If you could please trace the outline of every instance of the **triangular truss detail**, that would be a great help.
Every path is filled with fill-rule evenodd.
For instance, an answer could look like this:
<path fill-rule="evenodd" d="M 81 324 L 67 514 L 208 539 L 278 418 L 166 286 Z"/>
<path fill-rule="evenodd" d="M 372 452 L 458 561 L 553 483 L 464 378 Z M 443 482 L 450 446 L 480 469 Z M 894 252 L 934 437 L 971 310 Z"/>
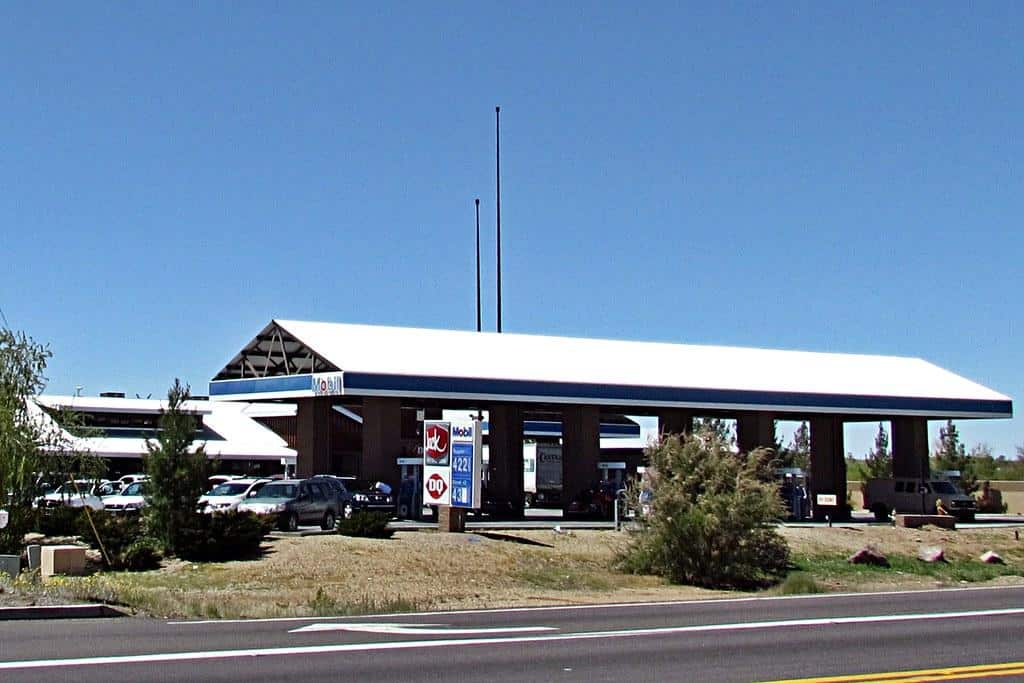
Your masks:
<path fill-rule="evenodd" d="M 247 379 L 338 371 L 337 367 L 327 361 L 274 322 L 262 331 L 214 377 L 214 380 Z"/>

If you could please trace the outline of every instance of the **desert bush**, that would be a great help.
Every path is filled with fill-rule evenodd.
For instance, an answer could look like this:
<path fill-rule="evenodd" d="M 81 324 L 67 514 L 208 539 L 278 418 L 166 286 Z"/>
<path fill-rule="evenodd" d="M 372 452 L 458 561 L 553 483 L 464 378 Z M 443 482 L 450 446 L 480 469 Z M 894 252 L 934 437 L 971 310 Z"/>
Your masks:
<path fill-rule="evenodd" d="M 271 529 L 272 521 L 245 512 L 230 511 L 211 515 L 194 514 L 179 531 L 179 540 L 176 554 L 181 558 L 194 561 L 223 561 L 252 558 L 259 555 L 262 540 Z"/>
<path fill-rule="evenodd" d="M 374 538 L 390 538 L 395 531 L 388 527 L 390 517 L 386 514 L 364 511 L 358 511 L 353 514 L 351 518 L 338 520 L 337 529 L 339 534 L 348 536 Z"/>
<path fill-rule="evenodd" d="M 770 451 L 759 449 L 746 454 L 735 454 L 720 437 L 708 433 L 687 437 L 669 436 L 648 449 L 647 484 L 651 493 L 651 510 L 643 519 L 643 527 L 620 557 L 620 566 L 627 571 L 661 575 L 676 583 L 716 588 L 744 588 L 761 587 L 777 582 L 788 568 L 789 551 L 784 539 L 775 531 L 774 523 L 783 513 L 777 485 L 773 482 Z"/>

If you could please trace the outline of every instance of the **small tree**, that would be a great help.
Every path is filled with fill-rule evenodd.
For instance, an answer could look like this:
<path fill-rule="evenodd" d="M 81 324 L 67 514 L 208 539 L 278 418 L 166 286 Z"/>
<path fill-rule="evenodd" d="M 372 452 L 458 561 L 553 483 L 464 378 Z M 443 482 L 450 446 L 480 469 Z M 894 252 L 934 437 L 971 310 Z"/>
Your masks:
<path fill-rule="evenodd" d="M 37 494 L 37 475 L 45 468 L 45 448 L 52 435 L 48 433 L 42 414 L 31 402 L 32 397 L 41 392 L 45 385 L 44 371 L 51 354 L 48 348 L 22 333 L 16 333 L 5 328 L 0 330 L 0 506 L 9 512 L 8 526 L 0 530 L 0 553 L 20 552 L 24 535 L 30 528 L 33 520 L 32 501 Z"/>
<path fill-rule="evenodd" d="M 199 526 L 196 521 L 198 500 L 206 488 L 209 466 L 204 448 L 191 449 L 197 426 L 197 416 L 185 411 L 184 404 L 190 397 L 190 390 L 176 379 L 168 394 L 167 408 L 161 412 L 156 440 L 147 440 L 148 454 L 145 459 L 145 469 L 150 481 L 145 487 L 146 506 L 145 510 L 150 533 L 158 541 L 165 553 L 175 554 L 190 529 Z"/>
<path fill-rule="evenodd" d="M 694 434 L 700 436 L 713 437 L 728 445 L 735 444 L 735 439 L 730 424 L 725 420 L 718 418 L 705 418 L 696 418 L 694 421 Z"/>
<path fill-rule="evenodd" d="M 874 442 L 874 447 L 866 454 L 863 465 L 859 467 L 862 479 L 879 478 L 891 478 L 893 471 L 892 455 L 889 450 L 889 435 L 880 421 Z"/>
<path fill-rule="evenodd" d="M 779 454 L 779 458 L 783 467 L 795 467 L 807 471 L 810 463 L 810 432 L 808 423 L 804 420 L 793 434 L 793 437 L 788 446 L 780 450 Z"/>
<path fill-rule="evenodd" d="M 965 446 L 961 443 L 957 429 L 952 420 L 948 420 L 945 427 L 940 428 L 939 443 L 933 458 L 935 469 L 940 471 L 951 470 L 958 470 L 960 474 L 960 484 L 966 493 L 972 493 L 977 490 L 978 484 L 971 459 L 967 453 Z"/>
<path fill-rule="evenodd" d="M 681 438 L 673 434 L 647 450 L 649 466 L 645 475 L 645 485 L 650 493 L 650 512 L 644 518 L 644 529 L 620 558 L 623 568 L 638 573 L 650 573 L 665 576 L 672 582 L 711 587 L 745 588 L 764 585 L 775 581 L 783 575 L 788 565 L 788 546 L 775 530 L 774 522 L 784 514 L 777 486 L 773 481 L 770 449 L 758 449 L 748 454 L 736 454 L 717 434 Z"/>

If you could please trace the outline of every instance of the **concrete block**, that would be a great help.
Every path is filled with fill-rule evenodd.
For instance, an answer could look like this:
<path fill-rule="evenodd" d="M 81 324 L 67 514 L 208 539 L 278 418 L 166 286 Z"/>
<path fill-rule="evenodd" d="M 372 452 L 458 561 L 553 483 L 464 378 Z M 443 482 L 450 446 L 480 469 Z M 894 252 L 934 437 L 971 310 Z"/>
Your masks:
<path fill-rule="evenodd" d="M 956 518 L 948 515 L 897 514 L 894 514 L 894 524 L 899 527 L 916 528 L 926 525 L 932 525 L 946 529 L 955 529 Z"/>
<path fill-rule="evenodd" d="M 0 575 L 5 574 L 9 576 L 12 580 L 16 578 L 20 571 L 20 556 L 16 555 L 0 555 Z"/>
<path fill-rule="evenodd" d="M 57 545 L 55 546 L 43 546 L 41 554 L 41 576 L 45 578 L 59 574 L 73 575 L 85 573 L 85 548 L 71 545 Z"/>

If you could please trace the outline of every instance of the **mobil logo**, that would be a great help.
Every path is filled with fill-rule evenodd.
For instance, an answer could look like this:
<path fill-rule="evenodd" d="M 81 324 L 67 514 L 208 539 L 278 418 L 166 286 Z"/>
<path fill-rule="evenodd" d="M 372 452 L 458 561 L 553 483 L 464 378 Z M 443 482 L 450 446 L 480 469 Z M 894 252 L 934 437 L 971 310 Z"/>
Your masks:
<path fill-rule="evenodd" d="M 427 492 L 433 499 L 437 500 L 443 497 L 443 496 L 448 489 L 448 486 L 444 479 L 440 474 L 435 473 L 426 479 L 425 485 Z"/>
<path fill-rule="evenodd" d="M 451 434 L 453 438 L 468 439 L 473 437 L 473 430 L 472 426 L 466 425 L 453 425 L 451 429 Z"/>
<path fill-rule="evenodd" d="M 448 423 L 430 423 L 425 427 L 424 442 L 424 452 L 428 464 L 446 462 L 449 454 L 450 444 L 450 433 Z"/>

